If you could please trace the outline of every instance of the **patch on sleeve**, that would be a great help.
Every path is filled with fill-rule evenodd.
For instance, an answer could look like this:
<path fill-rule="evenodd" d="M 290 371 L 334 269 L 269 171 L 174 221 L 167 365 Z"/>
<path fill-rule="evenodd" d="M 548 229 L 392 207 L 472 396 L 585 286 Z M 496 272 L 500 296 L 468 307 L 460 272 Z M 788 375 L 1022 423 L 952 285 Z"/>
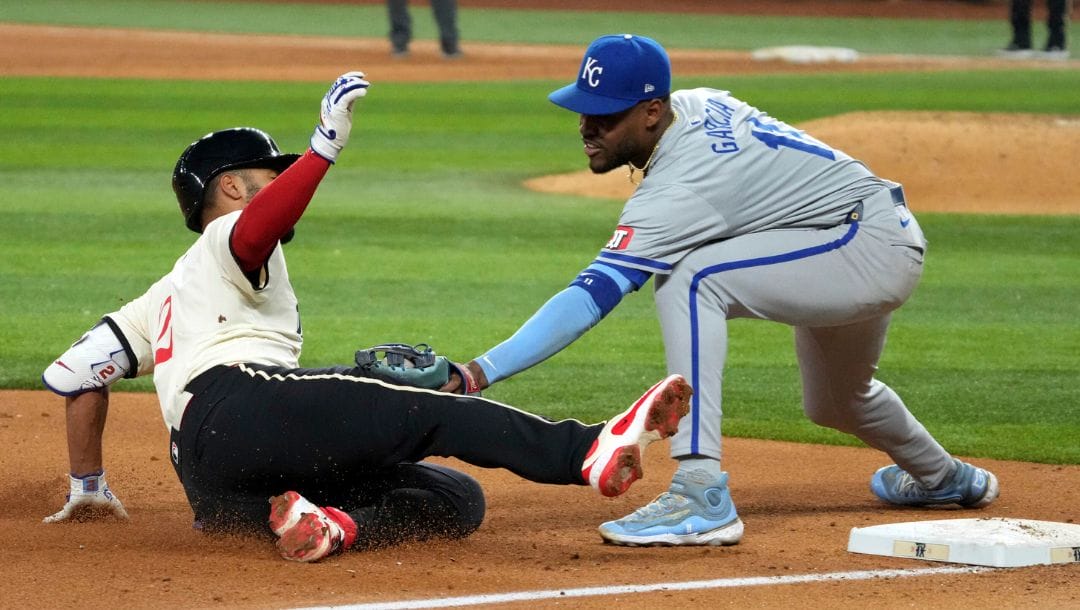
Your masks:
<path fill-rule="evenodd" d="M 634 228 L 623 225 L 619 225 L 611 238 L 604 248 L 610 250 L 624 250 L 629 246 L 634 234 Z"/>

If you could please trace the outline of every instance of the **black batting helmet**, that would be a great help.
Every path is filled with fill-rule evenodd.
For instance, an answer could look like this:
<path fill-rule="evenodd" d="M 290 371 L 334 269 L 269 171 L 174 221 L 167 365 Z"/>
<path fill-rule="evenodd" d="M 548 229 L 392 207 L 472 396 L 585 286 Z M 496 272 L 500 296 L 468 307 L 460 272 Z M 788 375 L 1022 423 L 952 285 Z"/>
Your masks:
<path fill-rule="evenodd" d="M 203 209 L 206 185 L 217 175 L 227 170 L 245 168 L 267 168 L 282 172 L 300 157 L 295 154 L 283 154 L 269 135 L 258 129 L 245 127 L 217 131 L 206 135 L 189 145 L 179 158 L 173 172 L 172 185 L 187 227 L 198 234 L 202 232 L 201 214 Z"/>

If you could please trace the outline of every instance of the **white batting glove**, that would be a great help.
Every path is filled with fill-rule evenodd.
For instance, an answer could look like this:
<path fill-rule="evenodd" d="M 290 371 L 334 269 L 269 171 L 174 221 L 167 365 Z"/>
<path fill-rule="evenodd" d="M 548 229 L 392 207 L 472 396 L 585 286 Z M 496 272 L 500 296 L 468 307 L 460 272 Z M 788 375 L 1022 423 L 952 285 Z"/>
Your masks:
<path fill-rule="evenodd" d="M 320 121 L 311 137 L 310 146 L 312 150 L 333 164 L 338 154 L 346 144 L 352 127 L 352 112 L 354 101 L 366 95 L 369 84 L 364 78 L 364 72 L 354 71 L 343 75 L 334 82 L 324 97 L 321 108 Z"/>
<path fill-rule="evenodd" d="M 122 520 L 128 520 L 128 514 L 122 504 L 109 489 L 103 470 L 98 473 L 79 477 L 69 475 L 70 483 L 70 491 L 65 505 L 60 511 L 43 519 L 43 523 L 54 523 L 67 521 L 89 519 L 109 513 Z"/>

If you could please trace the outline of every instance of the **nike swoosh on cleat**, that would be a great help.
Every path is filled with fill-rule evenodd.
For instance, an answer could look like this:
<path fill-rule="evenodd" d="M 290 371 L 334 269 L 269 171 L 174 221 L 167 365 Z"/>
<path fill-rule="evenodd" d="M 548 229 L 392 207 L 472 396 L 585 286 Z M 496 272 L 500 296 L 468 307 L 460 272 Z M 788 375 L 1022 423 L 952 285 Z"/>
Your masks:
<path fill-rule="evenodd" d="M 911 220 L 912 219 L 909 218 L 905 219 L 901 219 L 900 222 L 901 227 L 905 228 L 910 224 Z"/>

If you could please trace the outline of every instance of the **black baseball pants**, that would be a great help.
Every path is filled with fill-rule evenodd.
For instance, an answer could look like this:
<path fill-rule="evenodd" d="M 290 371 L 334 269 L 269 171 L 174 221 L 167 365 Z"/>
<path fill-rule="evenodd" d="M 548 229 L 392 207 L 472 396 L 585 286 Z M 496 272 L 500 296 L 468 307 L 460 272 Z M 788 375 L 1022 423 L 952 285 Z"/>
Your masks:
<path fill-rule="evenodd" d="M 269 497 L 293 489 L 317 505 L 337 507 L 351 514 L 361 530 L 356 545 L 362 548 L 436 536 L 464 537 L 479 527 L 484 515 L 484 498 L 478 482 L 464 473 L 421 461 L 430 456 L 454 457 L 480 467 L 505 468 L 530 481 L 552 484 L 583 484 L 580 465 L 602 427 L 569 420 L 555 422 L 490 400 L 392 385 L 369 377 L 355 368 L 297 369 L 245 364 L 215 367 L 198 376 L 186 388 L 192 395 L 179 430 L 172 433 L 173 461 L 195 515 L 196 525 L 211 530 L 268 532 Z"/>

